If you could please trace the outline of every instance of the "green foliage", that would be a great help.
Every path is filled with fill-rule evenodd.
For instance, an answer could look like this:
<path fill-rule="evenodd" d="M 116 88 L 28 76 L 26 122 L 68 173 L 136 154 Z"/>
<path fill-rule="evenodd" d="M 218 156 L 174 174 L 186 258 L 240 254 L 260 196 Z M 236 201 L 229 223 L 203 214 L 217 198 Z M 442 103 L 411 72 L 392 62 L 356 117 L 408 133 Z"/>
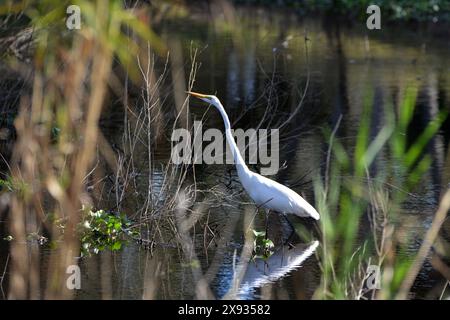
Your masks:
<path fill-rule="evenodd" d="M 27 185 L 24 181 L 14 179 L 10 176 L 9 176 L 5 179 L 0 179 L 0 191 L 6 191 L 16 193 L 19 197 L 24 198 L 25 198 L 30 195 L 29 194 L 29 189 Z"/>
<path fill-rule="evenodd" d="M 410 266 L 412 258 L 405 250 L 412 240 L 406 235 L 402 235 L 403 241 L 399 243 L 395 233 L 402 229 L 399 211 L 407 196 L 422 178 L 430 167 L 431 161 L 430 156 L 424 151 L 427 145 L 440 128 L 447 116 L 445 112 L 439 113 L 419 135 L 415 141 L 407 141 L 408 129 L 413 117 L 417 93 L 416 88 L 408 88 L 405 93 L 403 101 L 397 106 L 398 114 L 394 114 L 395 107 L 388 103 L 384 111 L 384 124 L 375 137 L 370 138 L 373 94 L 369 91 L 365 96 L 362 117 L 356 139 L 353 157 L 338 140 L 334 138 L 332 147 L 333 159 L 330 163 L 327 185 L 322 184 L 319 178 L 315 180 L 315 192 L 317 196 L 323 234 L 323 241 L 321 263 L 323 274 L 321 291 L 317 297 L 335 299 L 354 298 L 360 292 L 352 292 L 352 288 L 358 287 L 362 280 L 360 274 L 365 265 L 376 264 L 393 277 L 384 281 L 383 298 L 392 298 L 398 290 Z M 370 172 L 370 168 L 383 150 L 383 157 L 387 163 L 373 177 Z M 361 234 L 361 223 L 363 215 L 370 215 L 372 232 Z M 400 188 L 387 188 L 388 185 Z M 390 261 L 384 258 L 390 256 Z"/>
<path fill-rule="evenodd" d="M 266 236 L 266 232 L 262 231 L 259 232 L 255 230 L 253 230 L 254 237 L 255 237 L 253 245 L 253 259 L 259 258 L 265 260 L 267 260 L 273 253 L 274 245 L 273 241 L 267 238 Z"/>
<path fill-rule="evenodd" d="M 14 187 L 12 181 L 10 179 L 4 180 L 5 179 L 0 179 L 0 187 L 2 190 L 5 189 L 10 192 L 12 192 L 14 191 Z"/>
<path fill-rule="evenodd" d="M 33 35 L 36 45 L 34 58 L 37 65 L 44 66 L 48 74 L 58 72 L 55 56 L 61 53 L 62 49 L 69 50 L 78 42 L 72 41 L 78 37 L 96 39 L 101 42 L 105 49 L 112 51 L 120 62 L 127 70 L 131 79 L 138 79 L 139 71 L 134 59 L 139 53 L 140 41 L 144 41 L 150 45 L 155 53 L 162 56 L 166 55 L 167 49 L 164 43 L 151 27 L 136 16 L 135 11 L 125 7 L 125 1 L 121 0 L 94 1 L 88 0 L 59 1 L 45 0 L 35 0 L 16 2 L 9 0 L 4 4 L 0 4 L 0 16 L 7 14 L 14 14 L 25 17 L 28 25 L 33 27 L 35 31 Z M 81 15 L 81 30 L 67 30 L 66 23 L 67 15 L 66 10 L 69 5 L 79 6 Z M 57 127 L 64 128 L 60 123 Z M 63 112 L 67 106 L 62 106 Z"/>
<path fill-rule="evenodd" d="M 124 244 L 126 244 L 129 237 L 135 236 L 135 232 L 131 231 L 131 222 L 123 215 L 119 216 L 113 215 L 103 210 L 94 211 L 88 210 L 85 214 L 83 221 L 79 224 L 82 253 L 83 256 L 88 256 L 93 253 L 96 254 L 106 249 L 113 251 L 120 250 Z"/>
<path fill-rule="evenodd" d="M 317 11 L 334 13 L 352 18 L 367 18 L 366 10 L 369 5 L 374 4 L 380 7 L 384 18 L 392 20 L 432 20 L 437 17 L 440 20 L 450 20 L 450 2 L 446 0 L 419 0 L 415 1 L 407 0 L 341 0 L 337 1 L 325 0 L 307 0 L 303 1 L 293 0 L 281 0 L 277 1 L 267 0 L 234 0 L 235 3 L 242 4 L 253 4 L 266 5 L 285 6 L 297 9 L 302 12 Z"/>

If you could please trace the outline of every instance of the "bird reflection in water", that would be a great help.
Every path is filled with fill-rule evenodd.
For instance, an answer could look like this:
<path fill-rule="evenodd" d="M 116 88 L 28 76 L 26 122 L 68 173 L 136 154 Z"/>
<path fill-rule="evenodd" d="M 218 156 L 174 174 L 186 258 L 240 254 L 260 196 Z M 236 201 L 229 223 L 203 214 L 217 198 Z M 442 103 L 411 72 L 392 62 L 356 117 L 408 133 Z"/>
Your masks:
<path fill-rule="evenodd" d="M 304 262 L 313 255 L 319 244 L 318 240 L 305 244 L 298 244 L 293 247 L 290 245 L 284 245 L 276 251 L 266 260 L 258 258 L 248 263 L 243 263 L 238 265 L 234 274 L 234 279 L 238 284 L 236 288 L 230 290 L 228 294 L 223 298 L 228 299 L 252 299 L 256 290 L 268 284 L 276 282 L 287 276 L 293 271 L 301 267 Z M 240 281 L 237 279 L 242 272 L 243 275 Z"/>

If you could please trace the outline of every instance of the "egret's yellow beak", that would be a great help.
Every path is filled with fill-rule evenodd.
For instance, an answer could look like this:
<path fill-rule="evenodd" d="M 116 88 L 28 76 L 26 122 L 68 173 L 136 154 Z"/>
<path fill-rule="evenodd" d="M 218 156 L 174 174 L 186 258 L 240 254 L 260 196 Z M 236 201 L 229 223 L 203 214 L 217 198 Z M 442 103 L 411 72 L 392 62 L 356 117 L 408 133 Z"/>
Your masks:
<path fill-rule="evenodd" d="M 202 94 L 194 92 L 188 91 L 185 92 L 188 93 L 188 94 L 201 99 L 204 98 L 209 98 L 209 95 Z"/>

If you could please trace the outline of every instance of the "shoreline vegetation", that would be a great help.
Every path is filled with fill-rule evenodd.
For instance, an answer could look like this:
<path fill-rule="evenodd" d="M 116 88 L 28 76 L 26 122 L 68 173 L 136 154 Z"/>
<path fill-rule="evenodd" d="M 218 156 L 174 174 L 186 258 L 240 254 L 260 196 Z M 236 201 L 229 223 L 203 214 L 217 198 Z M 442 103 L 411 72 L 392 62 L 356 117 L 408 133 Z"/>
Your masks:
<path fill-rule="evenodd" d="M 283 8 L 287 8 L 301 14 L 315 13 L 320 14 L 333 15 L 337 18 L 343 18 L 351 20 L 363 20 L 367 19 L 366 9 L 370 4 L 378 5 L 381 9 L 383 20 L 394 21 L 408 21 L 427 22 L 450 21 L 450 2 L 445 0 L 420 0 L 416 1 L 406 0 L 313 0 L 306 0 L 302 1 L 296 0 L 232 0 L 237 5 L 252 5 Z"/>

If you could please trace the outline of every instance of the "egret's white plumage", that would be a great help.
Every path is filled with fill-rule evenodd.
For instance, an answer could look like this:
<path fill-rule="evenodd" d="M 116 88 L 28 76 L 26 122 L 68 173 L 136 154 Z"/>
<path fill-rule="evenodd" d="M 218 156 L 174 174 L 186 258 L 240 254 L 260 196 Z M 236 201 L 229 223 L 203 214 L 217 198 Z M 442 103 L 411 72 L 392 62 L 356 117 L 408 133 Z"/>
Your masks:
<path fill-rule="evenodd" d="M 320 216 L 313 206 L 312 206 L 296 192 L 281 184 L 257 173 L 250 171 L 241 155 L 231 132 L 231 125 L 227 114 L 219 99 L 215 96 L 211 95 L 206 95 L 193 92 L 188 92 L 189 94 L 215 106 L 221 114 L 224 122 L 226 138 L 232 152 L 238 175 L 243 186 L 248 194 L 258 206 L 284 214 L 294 214 L 301 217 L 311 217 L 319 221 Z"/>

